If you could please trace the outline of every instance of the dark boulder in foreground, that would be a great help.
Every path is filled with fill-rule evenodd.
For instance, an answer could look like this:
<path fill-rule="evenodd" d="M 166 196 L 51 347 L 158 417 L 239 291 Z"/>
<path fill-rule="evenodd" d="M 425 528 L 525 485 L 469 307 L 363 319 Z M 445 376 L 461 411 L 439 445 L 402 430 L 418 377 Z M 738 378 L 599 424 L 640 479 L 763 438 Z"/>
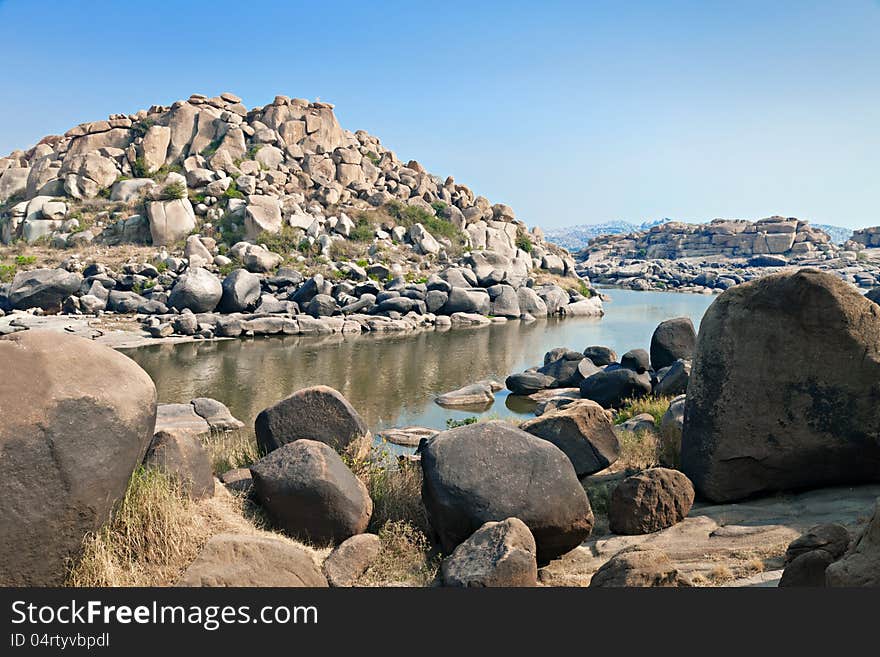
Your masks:
<path fill-rule="evenodd" d="M 842 524 L 825 524 L 813 527 L 806 533 L 790 543 L 785 554 L 785 568 L 779 583 L 779 587 L 826 587 L 826 569 L 835 561 L 841 558 L 848 549 L 851 539 L 849 532 Z"/>
<path fill-rule="evenodd" d="M 348 468 L 337 453 L 325 443 L 313 440 L 300 439 L 276 449 L 251 466 L 255 494 L 275 524 L 290 535 L 317 545 L 338 544 L 350 537 L 365 531 L 372 513 L 372 501 L 364 485 Z"/>
<path fill-rule="evenodd" d="M 346 399 L 337 391 L 327 386 L 320 385 L 303 389 L 265 409 L 256 417 L 255 432 L 260 449 L 265 453 L 276 449 L 287 443 L 301 439 L 318 440 L 341 452 L 351 449 L 357 453 L 362 453 L 369 444 L 370 433 L 364 420 Z"/>
<path fill-rule="evenodd" d="M 695 494 L 691 483 L 684 474 L 675 470 L 664 468 L 652 468 L 626 478 L 613 490 L 609 510 L 609 527 L 614 534 L 635 535 L 651 533 L 673 526 L 685 518 L 689 512 L 693 503 Z"/>
<path fill-rule="evenodd" d="M 833 275 L 806 268 L 795 273 L 777 274 L 737 286 L 721 294 L 706 312 L 701 325 L 688 391 L 682 438 L 681 467 L 703 496 L 720 503 L 767 492 L 880 480 L 880 314 L 880 308 Z"/>
<path fill-rule="evenodd" d="M 661 322 L 656 328 L 652 336 L 650 347 L 650 362 L 654 369 L 658 370 L 671 365 L 678 359 L 691 360 L 696 341 L 696 333 L 690 317 L 679 317 Z"/>
<path fill-rule="evenodd" d="M 115 503 L 124 495 L 132 472 L 141 462 L 152 437 L 156 410 L 156 389 L 149 376 L 129 358 L 116 351 L 84 339 L 52 331 L 28 330 L 0 339 L 0 363 L 4 364 L 0 387 L 0 461 L 3 467 L 0 490 L 0 586 L 53 586 L 62 584 L 68 559 L 78 556 L 84 536 L 105 524 Z"/>
<path fill-rule="evenodd" d="M 461 587 L 525 587 L 536 586 L 537 578 L 536 545 L 529 528 L 518 518 L 510 518 L 499 522 L 488 522 L 455 549 L 451 556 L 442 562 L 442 577 L 444 586 Z"/>
<path fill-rule="evenodd" d="M 865 297 L 875 303 L 880 305 L 880 287 L 876 287 L 866 293 Z"/>
<path fill-rule="evenodd" d="M 630 369 L 619 368 L 611 370 L 603 370 L 583 380 L 580 385 L 580 392 L 582 397 L 593 400 L 605 408 L 614 408 L 619 407 L 627 400 L 642 397 L 650 393 L 652 389 L 650 377 L 647 373 L 640 374 Z"/>
<path fill-rule="evenodd" d="M 305 548 L 279 538 L 230 534 L 217 534 L 208 541 L 196 559 L 188 568 L 176 585 L 182 587 L 326 587 L 328 582 L 317 566 L 310 552 Z"/>
<path fill-rule="evenodd" d="M 433 529 L 437 534 L 444 553 L 449 554 L 486 522 L 516 517 L 527 525 L 535 538 L 538 562 L 545 563 L 575 548 L 590 534 L 594 520 L 588 498 L 565 454 L 552 444 L 503 422 L 494 421 L 464 426 L 443 432 L 423 442 L 421 449 L 423 476 L 422 496 Z"/>
<path fill-rule="evenodd" d="M 571 461 L 578 477 L 586 476 L 603 470 L 616 461 L 620 453 L 620 446 L 612 424 L 603 408 L 595 402 L 588 400 L 580 400 L 560 409 L 547 412 L 536 418 L 522 424 L 520 428 L 529 433 L 552 443 L 566 454 Z"/>

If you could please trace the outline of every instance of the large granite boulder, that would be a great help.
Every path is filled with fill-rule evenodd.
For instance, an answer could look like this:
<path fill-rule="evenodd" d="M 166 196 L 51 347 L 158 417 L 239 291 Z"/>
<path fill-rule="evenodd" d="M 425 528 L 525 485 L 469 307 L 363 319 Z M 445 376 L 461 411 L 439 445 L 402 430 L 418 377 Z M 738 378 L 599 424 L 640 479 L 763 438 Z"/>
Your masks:
<path fill-rule="evenodd" d="M 729 289 L 716 299 L 702 320 L 685 409 L 681 458 L 682 468 L 702 495 L 718 503 L 774 491 L 880 480 L 880 374 L 880 308 L 835 276 L 806 268 L 797 272 L 773 275 Z"/>
<path fill-rule="evenodd" d="M 537 576 L 536 547 L 534 538 L 526 525 L 518 518 L 509 518 L 499 522 L 487 522 L 471 536 L 457 547 L 451 555 L 443 561 L 441 568 L 444 586 L 461 587 L 525 587 L 536 586 Z"/>
<path fill-rule="evenodd" d="M 151 201 L 146 204 L 146 212 L 149 223 L 153 246 L 163 246 L 172 245 L 186 238 L 196 228 L 195 214 L 192 205 L 188 199 L 178 199 Z"/>
<path fill-rule="evenodd" d="M 195 313 L 203 313 L 212 312 L 217 306 L 223 295 L 222 283 L 214 274 L 203 268 L 194 268 L 189 270 L 179 278 L 174 286 L 168 299 L 168 306 L 179 310 L 188 309 Z"/>
<path fill-rule="evenodd" d="M 323 571 L 331 587 L 348 587 L 355 586 L 359 578 L 364 575 L 369 568 L 379 556 L 381 549 L 381 541 L 376 534 L 365 533 L 355 535 L 345 540 L 328 555 L 322 566 Z"/>
<path fill-rule="evenodd" d="M 112 508 L 124 494 L 133 471 L 141 462 L 152 437 L 156 411 L 156 389 L 149 376 L 133 361 L 116 351 L 84 339 L 52 331 L 28 330 L 0 338 L 0 359 L 5 373 L 0 379 L 0 461 L 4 470 L 0 484 L 0 586 L 54 586 L 62 584 L 69 560 L 78 557 L 85 535 L 100 528 L 109 519 Z"/>
<path fill-rule="evenodd" d="M 327 581 L 316 564 L 311 552 L 303 547 L 282 539 L 259 535 L 217 534 L 210 539 L 197 557 L 187 569 L 176 585 L 182 587 L 327 587 Z"/>
<path fill-rule="evenodd" d="M 650 347 L 650 362 L 655 371 L 671 365 L 678 359 L 691 360 L 696 341 L 696 333 L 690 317 L 678 317 L 661 322 L 656 328 L 652 336 Z"/>
<path fill-rule="evenodd" d="M 365 532 L 372 512 L 372 501 L 364 485 L 348 468 L 337 453 L 327 444 L 314 440 L 300 439 L 276 449 L 251 466 L 255 494 L 276 526 L 293 536 L 317 545 L 338 544 L 350 537 Z"/>
<path fill-rule="evenodd" d="M 579 478 L 603 470 L 616 461 L 620 453 L 620 446 L 612 424 L 605 411 L 599 404 L 589 400 L 583 400 L 572 403 L 564 408 L 547 412 L 538 417 L 523 423 L 520 428 L 529 433 L 552 443 L 564 452 L 571 462 Z"/>
<path fill-rule="evenodd" d="M 445 431 L 423 442 L 420 449 L 423 474 L 422 497 L 433 529 L 437 534 L 443 550 L 448 554 L 486 522 L 516 517 L 528 526 L 536 541 L 538 562 L 545 563 L 575 548 L 590 534 L 594 520 L 588 498 L 565 454 L 549 442 L 500 421 L 469 425 Z"/>
<path fill-rule="evenodd" d="M 320 385 L 302 389 L 259 413 L 255 422 L 256 438 L 261 450 L 266 453 L 278 448 L 285 444 L 301 439 L 319 440 L 342 452 L 352 450 L 359 454 L 369 445 L 371 435 L 365 421 L 341 393 L 327 386 Z"/>
<path fill-rule="evenodd" d="M 82 284 L 83 279 L 80 274 L 60 269 L 36 269 L 31 271 L 20 272 L 15 275 L 8 293 L 8 298 L 13 307 L 17 309 L 40 308 L 47 310 L 58 310 L 65 299 L 69 296 L 78 292 Z"/>

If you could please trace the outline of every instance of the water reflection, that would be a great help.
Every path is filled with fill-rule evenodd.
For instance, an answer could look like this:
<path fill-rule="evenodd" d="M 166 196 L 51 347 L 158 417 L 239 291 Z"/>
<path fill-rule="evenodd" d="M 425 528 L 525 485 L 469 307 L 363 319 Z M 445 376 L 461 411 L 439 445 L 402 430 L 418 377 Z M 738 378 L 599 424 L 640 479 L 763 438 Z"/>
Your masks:
<path fill-rule="evenodd" d="M 613 300 L 606 305 L 606 317 L 598 319 L 541 320 L 527 324 L 515 322 L 476 329 L 425 332 L 403 335 L 327 336 L 323 337 L 287 336 L 147 347 L 125 352 L 149 373 L 157 385 L 160 402 L 179 402 L 206 395 L 224 401 L 235 415 L 250 425 L 260 410 L 302 387 L 324 383 L 344 393 L 373 429 L 414 424 L 444 429 L 447 418 L 463 419 L 478 412 L 440 408 L 433 401 L 433 396 L 491 376 L 502 381 L 509 374 L 541 362 L 545 351 L 563 345 L 580 350 L 595 343 L 610 346 L 620 353 L 634 347 L 648 347 L 653 328 L 664 319 L 687 314 L 697 324 L 713 298 L 697 295 L 611 290 Z M 531 414 L 532 406 L 501 392 L 486 413 L 502 417 Z"/>

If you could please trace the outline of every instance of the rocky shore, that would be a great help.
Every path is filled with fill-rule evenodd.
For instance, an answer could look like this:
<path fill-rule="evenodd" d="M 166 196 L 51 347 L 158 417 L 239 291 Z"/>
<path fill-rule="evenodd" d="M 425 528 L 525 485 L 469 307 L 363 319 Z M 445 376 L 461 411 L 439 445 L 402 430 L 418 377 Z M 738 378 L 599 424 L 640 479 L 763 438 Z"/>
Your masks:
<path fill-rule="evenodd" d="M 670 290 L 710 294 L 780 271 L 792 271 L 805 266 L 826 271 L 859 288 L 869 289 L 880 285 L 880 253 L 870 241 L 870 229 L 859 231 L 841 247 L 833 244 L 827 234 L 803 221 L 791 218 L 772 217 L 756 222 L 717 220 L 707 224 L 685 224 L 672 222 L 653 227 L 649 230 L 623 235 L 611 235 L 594 238 L 578 256 L 577 272 L 597 284 L 621 286 L 636 290 Z"/>

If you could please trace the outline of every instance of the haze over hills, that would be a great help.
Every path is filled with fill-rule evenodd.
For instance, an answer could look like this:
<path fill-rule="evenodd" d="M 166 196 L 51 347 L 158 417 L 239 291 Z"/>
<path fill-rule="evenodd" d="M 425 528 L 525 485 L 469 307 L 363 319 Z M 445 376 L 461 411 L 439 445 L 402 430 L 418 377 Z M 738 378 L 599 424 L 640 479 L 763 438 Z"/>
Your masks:
<path fill-rule="evenodd" d="M 576 252 L 586 247 L 591 239 L 603 235 L 625 234 L 648 230 L 652 227 L 673 221 L 682 221 L 669 218 L 663 218 L 638 224 L 621 220 L 612 221 L 595 224 L 584 224 L 544 230 L 545 240 L 556 244 L 572 252 Z M 826 224 L 811 224 L 815 227 L 827 232 L 835 244 L 842 244 L 850 238 L 854 229 Z M 685 223 L 707 223 L 703 222 L 685 220 Z"/>

